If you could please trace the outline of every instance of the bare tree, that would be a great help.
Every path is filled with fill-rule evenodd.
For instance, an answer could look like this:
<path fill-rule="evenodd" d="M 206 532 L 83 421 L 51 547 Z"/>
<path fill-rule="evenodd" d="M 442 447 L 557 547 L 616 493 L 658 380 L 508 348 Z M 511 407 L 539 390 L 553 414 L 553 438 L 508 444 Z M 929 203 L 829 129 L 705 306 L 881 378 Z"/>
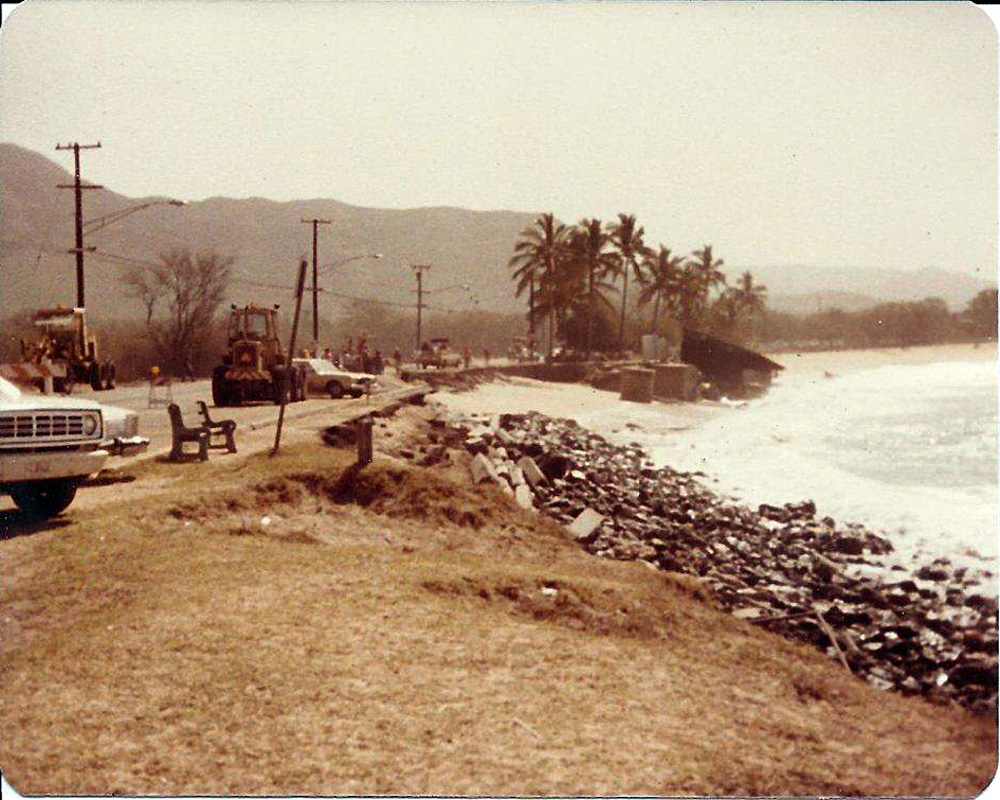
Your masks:
<path fill-rule="evenodd" d="M 160 264 L 142 268 L 135 268 L 125 277 L 131 293 L 142 301 L 146 309 L 147 329 L 158 356 L 173 374 L 194 377 L 196 360 L 211 329 L 217 311 L 224 299 L 229 283 L 233 259 L 213 252 L 193 255 L 187 248 L 159 254 Z"/>

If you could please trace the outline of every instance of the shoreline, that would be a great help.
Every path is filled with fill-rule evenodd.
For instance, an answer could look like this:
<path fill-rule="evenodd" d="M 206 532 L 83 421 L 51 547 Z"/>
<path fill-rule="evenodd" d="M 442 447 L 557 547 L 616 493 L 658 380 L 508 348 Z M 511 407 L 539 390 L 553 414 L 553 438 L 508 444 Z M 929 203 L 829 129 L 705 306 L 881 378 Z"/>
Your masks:
<path fill-rule="evenodd" d="M 638 444 L 613 444 L 574 421 L 531 412 L 466 415 L 441 403 L 437 425 L 475 456 L 472 469 L 476 482 L 495 482 L 524 508 L 534 506 L 560 523 L 585 551 L 602 558 L 641 562 L 653 570 L 684 573 L 702 582 L 723 609 L 792 639 L 809 642 L 875 686 L 943 701 L 954 700 L 979 711 L 995 714 L 997 598 L 980 595 L 964 569 L 939 558 L 909 574 L 880 560 L 893 549 L 890 541 L 860 525 L 817 518 L 816 507 L 809 502 L 752 508 L 729 501 L 696 480 L 700 475 L 655 466 Z"/>
<path fill-rule="evenodd" d="M 810 426 L 790 425 L 789 419 L 798 419 L 799 402 L 792 417 L 781 418 L 763 408 L 804 390 L 819 396 L 840 385 L 840 380 L 856 381 L 861 373 L 890 366 L 919 367 L 923 365 L 967 363 L 978 370 L 996 360 L 996 345 L 990 346 L 953 345 L 912 348 L 901 355 L 895 350 L 840 351 L 831 363 L 825 354 L 807 354 L 792 362 L 766 396 L 750 401 L 640 404 L 620 401 L 617 393 L 592 389 L 588 386 L 513 379 L 478 386 L 471 392 L 438 394 L 453 411 L 523 413 L 534 410 L 556 417 L 567 417 L 619 444 L 640 443 L 658 465 L 703 472 L 703 486 L 751 506 L 815 500 L 822 514 L 861 523 L 892 538 L 903 567 L 945 556 L 979 572 L 988 592 L 997 594 L 995 530 L 995 503 L 989 502 L 990 486 L 897 482 L 861 472 L 853 472 L 806 444 Z M 774 466 L 777 471 L 755 473 L 752 463 Z M 775 423 L 783 426 L 769 439 L 769 428 L 758 427 Z M 824 373 L 828 366 L 836 370 L 833 382 Z M 754 452 L 754 462 L 745 461 L 740 453 Z M 798 440 L 785 441 L 786 433 L 792 433 Z"/>

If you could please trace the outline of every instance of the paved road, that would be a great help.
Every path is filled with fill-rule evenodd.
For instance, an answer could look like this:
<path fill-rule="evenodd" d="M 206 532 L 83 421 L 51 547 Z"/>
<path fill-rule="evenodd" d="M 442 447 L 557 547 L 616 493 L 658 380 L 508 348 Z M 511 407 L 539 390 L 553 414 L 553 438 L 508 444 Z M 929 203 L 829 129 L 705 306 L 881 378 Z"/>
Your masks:
<path fill-rule="evenodd" d="M 256 430 L 275 425 L 278 415 L 278 406 L 270 403 L 261 403 L 235 408 L 213 409 L 211 402 L 210 381 L 206 379 L 188 382 L 175 382 L 172 387 L 172 398 L 181 408 L 185 422 L 192 425 L 200 421 L 195 402 L 202 400 L 209 404 L 213 419 L 234 419 L 237 423 L 237 443 L 241 431 Z M 122 386 L 110 391 L 93 392 L 89 389 L 76 391 L 74 395 L 87 396 L 106 404 L 121 406 L 137 412 L 140 417 L 140 435 L 150 438 L 149 456 L 169 450 L 171 442 L 170 426 L 165 404 L 150 407 L 148 383 Z M 305 401 L 288 405 L 286 409 L 286 425 L 293 425 L 298 419 L 308 419 L 311 426 L 315 427 L 324 423 L 331 424 L 360 411 L 377 401 L 379 395 L 404 385 L 391 377 L 380 378 L 382 388 L 370 398 L 332 400 L 325 396 L 314 395 Z"/>

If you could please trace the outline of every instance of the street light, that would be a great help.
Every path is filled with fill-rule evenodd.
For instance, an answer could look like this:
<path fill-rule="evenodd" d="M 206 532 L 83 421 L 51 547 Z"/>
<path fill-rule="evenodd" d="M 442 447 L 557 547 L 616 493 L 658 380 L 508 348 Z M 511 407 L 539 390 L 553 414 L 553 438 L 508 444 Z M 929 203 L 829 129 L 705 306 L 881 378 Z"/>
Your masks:
<path fill-rule="evenodd" d="M 348 257 L 328 264 L 322 265 L 319 269 L 320 272 L 328 272 L 346 264 L 357 260 L 366 259 L 380 260 L 384 256 L 380 253 L 373 253 L 369 254 L 360 254 Z"/>
<path fill-rule="evenodd" d="M 154 206 L 165 205 L 181 207 L 187 205 L 186 201 L 175 199 L 151 201 L 124 208 L 85 222 L 83 226 L 83 232 L 90 233 L 99 230 L 137 212 Z"/>
<path fill-rule="evenodd" d="M 364 253 L 347 257 L 334 262 L 323 265 L 316 270 L 316 277 L 320 274 L 326 274 L 340 267 L 357 260 L 368 259 L 379 260 L 383 257 L 381 253 Z M 322 291 L 314 280 L 312 289 L 314 314 L 313 315 L 314 338 L 313 345 L 314 351 L 318 351 L 318 328 L 319 324 L 318 319 L 318 292 Z"/>

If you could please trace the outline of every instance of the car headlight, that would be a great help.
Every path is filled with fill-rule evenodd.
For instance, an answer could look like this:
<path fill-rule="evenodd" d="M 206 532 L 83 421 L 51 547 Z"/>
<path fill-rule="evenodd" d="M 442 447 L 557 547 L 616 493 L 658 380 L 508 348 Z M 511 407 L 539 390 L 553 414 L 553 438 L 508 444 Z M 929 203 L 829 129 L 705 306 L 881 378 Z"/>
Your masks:
<path fill-rule="evenodd" d="M 87 436 L 93 436 L 100 428 L 100 414 L 88 413 L 83 416 L 83 433 Z"/>
<path fill-rule="evenodd" d="M 135 413 L 128 413 L 126 417 L 124 429 L 125 435 L 130 437 L 138 434 L 139 426 L 139 416 Z"/>

